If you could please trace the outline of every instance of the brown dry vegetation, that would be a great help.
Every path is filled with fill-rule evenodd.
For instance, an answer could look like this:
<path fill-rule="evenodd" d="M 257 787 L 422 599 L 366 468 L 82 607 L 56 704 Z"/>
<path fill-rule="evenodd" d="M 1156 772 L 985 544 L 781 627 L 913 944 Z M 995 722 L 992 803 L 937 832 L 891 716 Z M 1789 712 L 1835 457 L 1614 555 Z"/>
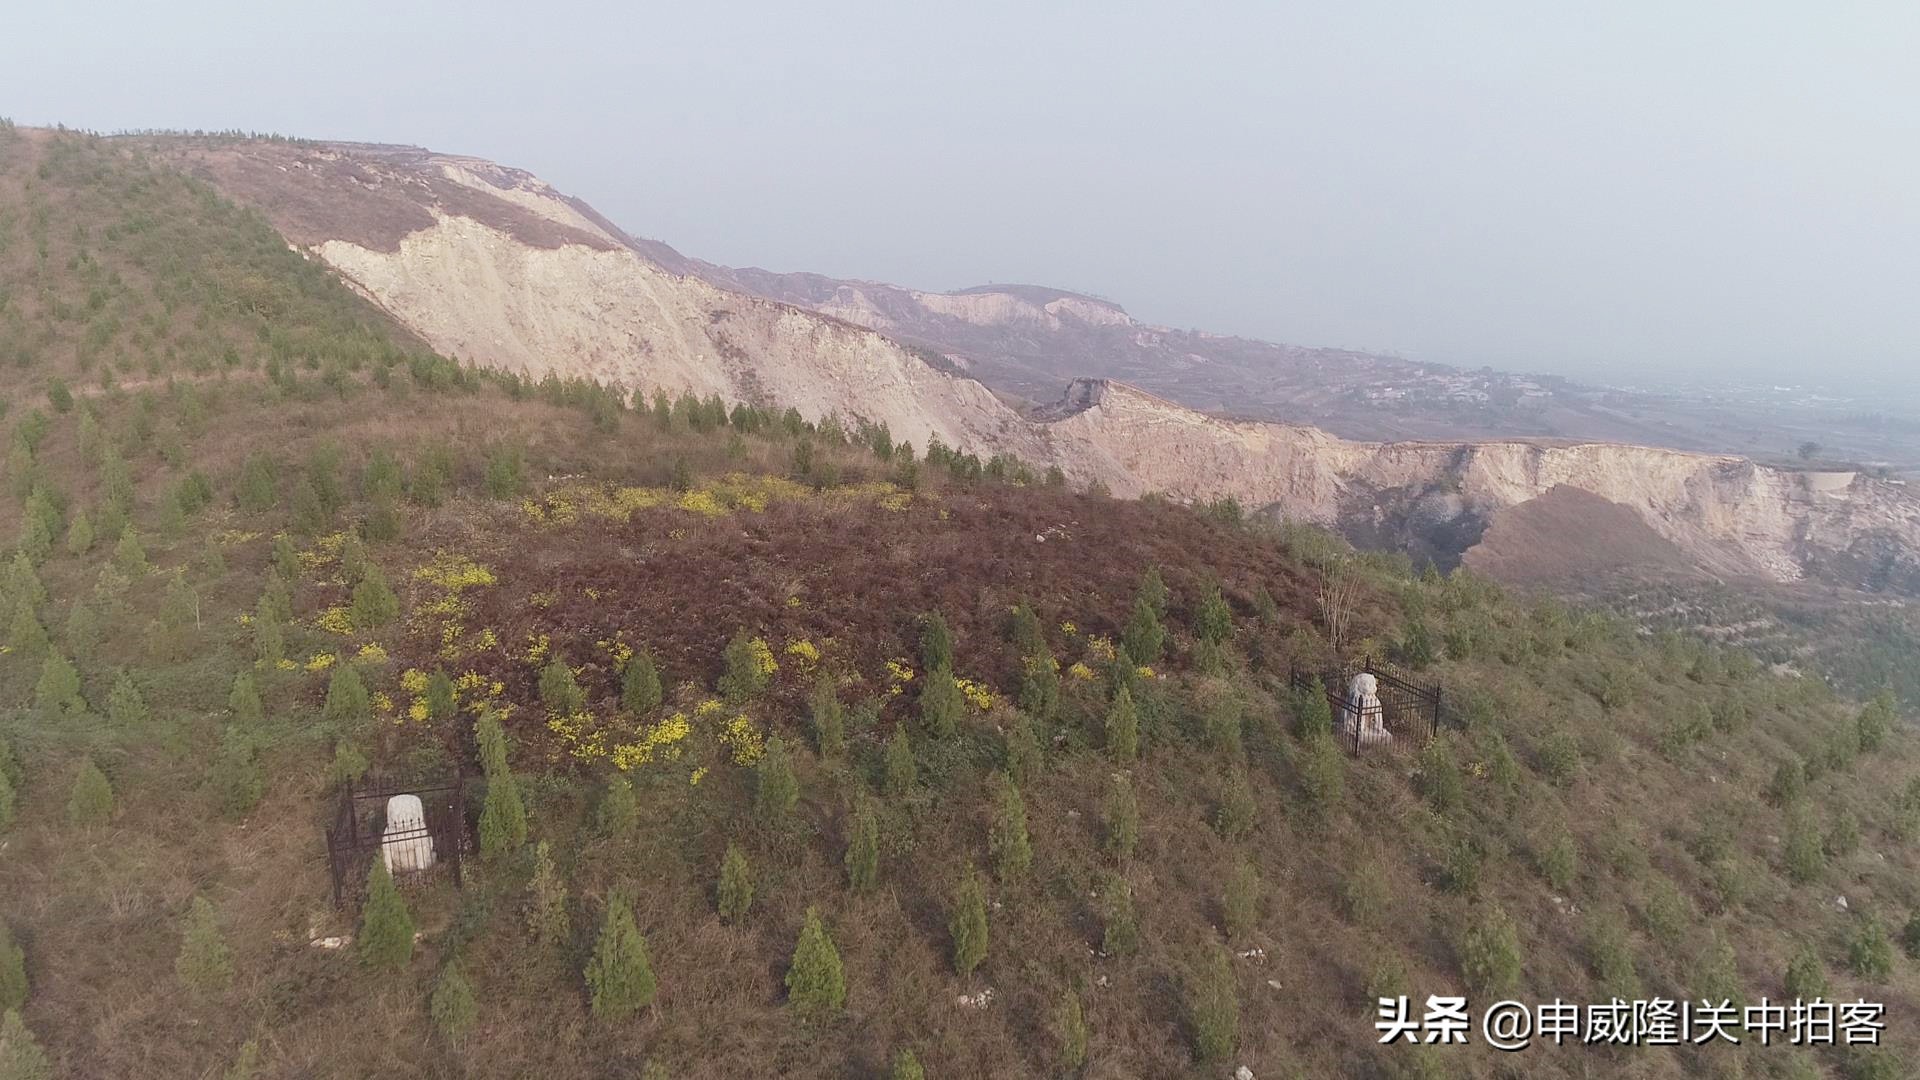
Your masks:
<path fill-rule="evenodd" d="M 1092 1034 L 1085 1076 L 1281 1076 L 1900 1076 L 1914 1059 L 1920 966 L 1901 955 L 1885 977 L 1848 971 L 1849 944 L 1871 914 L 1897 931 L 1920 901 L 1909 731 L 1869 754 L 1846 751 L 1860 711 L 1811 679 L 1774 678 L 1731 651 L 1505 595 L 1472 575 L 1420 580 L 1392 559 L 1350 555 L 1364 586 L 1353 652 L 1435 653 L 1424 676 L 1445 683 L 1455 721 L 1426 755 L 1405 748 L 1345 763 L 1340 795 L 1315 794 L 1315 744 L 1285 687 L 1288 663 L 1326 658 L 1310 569 L 1338 545 L 1306 531 L 1233 524 L 1191 508 L 946 476 L 923 465 L 912 490 L 847 487 L 907 476 L 818 432 L 813 475 L 763 511 L 657 508 L 557 525 L 531 516 L 584 484 L 714 487 L 791 470 L 794 436 L 660 426 L 583 386 L 533 388 L 428 361 L 343 291 L 303 292 L 299 257 L 242 242 L 259 223 L 76 139 L 59 170 L 0 130 L 0 312 L 32 346 L 24 363 L 0 362 L 10 441 L 45 421 L 45 436 L 7 459 L 0 536 L 22 535 L 29 507 L 58 492 L 63 522 L 107 500 L 100 450 L 79 445 L 83 414 L 129 463 L 135 521 L 153 565 L 110 611 L 94 591 L 114 541 L 72 555 L 59 535 L 34 570 L 49 596 L 36 615 L 80 669 L 88 711 L 50 719 L 34 708 L 40 656 L 0 654 L 0 732 L 23 766 L 13 823 L 0 827 L 0 913 L 23 946 L 32 987 L 22 1015 L 65 1076 L 219 1076 L 254 1038 L 266 1077 L 608 1075 L 877 1077 L 907 1047 L 938 1077 L 1057 1075 L 1049 1014 L 1065 989 L 1080 994 Z M 533 840 L 549 842 L 570 895 L 571 939 L 543 946 L 527 930 L 528 855 L 471 860 L 464 889 L 439 878 L 406 893 L 424 937 L 408 967 L 380 974 L 312 940 L 356 931 L 353 912 L 332 910 L 321 839 L 335 742 L 351 739 L 386 767 L 469 755 L 471 714 L 414 723 L 402 671 L 440 667 L 499 682 Z M 1615 922 L 1633 975 L 1648 994 L 1698 996 L 1716 936 L 1731 946 L 1739 991 L 1780 998 L 1787 959 L 1804 946 L 1821 956 L 1837 996 L 1887 1001 L 1893 1051 L 1876 1058 L 1778 1048 L 1426 1053 L 1374 1047 L 1372 991 L 1392 970 L 1415 997 L 1461 989 L 1465 931 L 1497 907 L 1517 924 L 1520 997 L 1604 1000 L 1594 931 Z M 1142 572 L 1152 566 L 1172 589 L 1169 656 L 1141 686 L 1140 847 L 1124 866 L 1104 852 L 1103 807 L 1116 766 L 1102 749 L 1107 690 L 1093 638 L 1118 638 Z M 1029 600 L 1061 665 L 1086 660 L 1095 678 L 1066 677 L 1059 716 L 1039 726 L 1046 767 L 1023 788 L 1034 865 L 1015 881 L 994 877 L 987 836 L 1018 684 L 1005 616 Z M 699 717 L 683 758 L 635 767 L 639 826 L 608 836 L 595 823 L 613 766 L 565 755 L 540 702 L 528 638 L 543 635 L 578 669 L 595 719 L 627 739 L 678 708 Z M 252 264 L 271 294 L 307 298 L 271 319 L 196 286 L 164 329 L 143 320 L 164 305 L 132 234 L 100 232 L 99 191 L 122 192 L 122 215 L 185 191 L 210 280 Z M 389 451 L 406 473 L 400 538 L 366 545 L 404 601 L 397 625 L 340 636 L 315 624 L 349 589 L 327 538 L 364 525 L 375 505 L 360 481 L 375 449 Z M 1244 860 L 1264 882 L 1256 917 L 1231 966 L 1241 1022 L 1231 1059 L 1196 1063 L 1185 984 L 1222 937 L 1224 884 Z M 650 1007 L 619 1024 L 592 1019 L 581 974 L 608 895 L 630 896 L 661 988 Z M 331 473 L 346 493 L 301 548 L 286 650 L 297 670 L 258 665 L 243 623 L 270 577 L 272 536 L 297 531 L 292 493 Z M 954 630 L 956 671 L 996 695 L 943 739 L 919 723 L 918 618 L 938 609 Z M 807 907 L 817 906 L 846 966 L 844 1014 L 813 1025 L 792 1016 L 781 982 Z M 777 823 L 754 810 L 754 777 L 717 744 L 717 725 L 740 713 L 794 748 L 799 808 Z M 258 677 L 267 717 L 246 728 L 267 780 L 257 805 L 222 814 L 216 762 L 233 676 Z M 812 749 L 797 641 L 813 643 L 849 706 L 878 704 L 837 761 Z M 212 900 L 236 970 L 230 989 L 187 994 L 173 975 L 184 913 L 196 894 Z M 947 898 L 967 862 L 987 873 L 991 944 L 983 966 L 963 980 L 949 962 Z M 396 711 L 337 725 L 321 713 L 329 671 L 303 670 L 317 653 L 344 661 L 374 641 L 391 655 L 361 669 Z M 461 648 L 447 656 L 420 568 L 442 550 L 487 566 L 495 584 L 466 589 Z M 766 639 L 782 667 L 761 695 L 705 717 L 725 646 L 741 630 Z M 606 639 L 654 650 L 669 687 L 660 714 L 623 715 Z M 425 1003 L 441 964 L 455 955 L 478 991 L 479 1023 L 458 1045 L 433 1032 Z M 872 800 L 882 820 L 882 885 L 852 893 L 840 865 L 855 797 Z M 1793 813 L 1860 827 L 1803 881 L 1789 877 L 1784 839 Z M 1213 580 L 1234 609 L 1226 673 L 1200 673 L 1191 622 Z M 74 771 L 89 757 L 111 777 L 119 813 L 105 828 L 69 825 L 64 808 Z M 1116 872 L 1132 886 L 1143 944 L 1133 956 L 1101 956 L 1103 893 Z M 745 849 L 758 886 L 748 916 L 730 926 L 715 914 L 713 882 L 729 841 Z M 878 791 L 882 742 L 902 723 L 913 733 L 920 782 L 903 796 Z M 1229 776 L 1244 768 L 1259 812 L 1250 835 L 1228 840 L 1212 825 Z M 105 364 L 156 381 L 146 392 L 105 387 L 61 413 L 47 395 L 49 376 L 97 384 Z M 89 364 L 82 340 L 90 260 L 117 320 Z M 277 464 L 271 507 L 239 509 L 242 463 L 260 454 Z M 525 492 L 488 495 L 488 452 L 522 449 Z M 198 592 L 198 625 L 163 622 L 167 578 L 178 569 Z M 215 499 L 169 529 L 164 502 L 197 471 Z M 139 682 L 146 716 L 121 722 L 105 706 L 120 669 Z M 1814 774 L 1789 807 L 1766 794 L 1781 762 L 1813 762 Z M 77 650 L 63 630 L 76 603 L 101 604 L 101 641 Z M 1205 722 L 1227 700 L 1240 704 L 1240 749 L 1210 744 Z M 187 343 L 233 345 L 238 362 L 196 373 Z M 1563 836 L 1575 854 L 1568 881 L 1548 883 L 1540 865 Z M 438 506 L 420 492 L 436 450 L 454 465 Z M 1676 722 L 1734 703 L 1745 712 L 1698 732 Z M 885 664 L 897 658 L 917 675 L 896 697 Z M 1463 881 L 1462 849 L 1479 851 L 1475 880 Z M 984 1010 L 955 1001 L 992 987 Z"/>

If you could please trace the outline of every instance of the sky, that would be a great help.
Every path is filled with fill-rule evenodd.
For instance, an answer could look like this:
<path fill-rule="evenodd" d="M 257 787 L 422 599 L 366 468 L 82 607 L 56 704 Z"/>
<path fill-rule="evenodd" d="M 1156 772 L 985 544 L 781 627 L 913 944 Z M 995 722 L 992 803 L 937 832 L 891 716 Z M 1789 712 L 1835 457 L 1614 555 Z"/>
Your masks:
<path fill-rule="evenodd" d="M 1620 378 L 1754 378 L 1915 387 L 1920 377 L 1920 5 L 1909 1 L 1617 0 L 1607 3 L 1220 0 L 1210 3 L 909 2 L 430 3 L 25 2 L 8 13 L 0 40 L 0 116 L 95 129 L 240 128 L 316 137 L 411 143 L 527 168 L 626 227 L 707 260 L 947 289 L 989 282 L 1041 283 L 1100 295 L 1153 322 L 1295 343 L 1359 348 L 1454 364 Z"/>

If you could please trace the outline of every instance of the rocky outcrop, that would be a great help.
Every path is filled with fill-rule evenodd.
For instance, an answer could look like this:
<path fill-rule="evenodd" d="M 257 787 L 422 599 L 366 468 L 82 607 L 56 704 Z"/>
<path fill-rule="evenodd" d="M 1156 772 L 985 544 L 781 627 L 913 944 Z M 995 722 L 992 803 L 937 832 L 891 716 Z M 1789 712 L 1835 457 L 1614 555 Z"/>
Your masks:
<path fill-rule="evenodd" d="M 267 214 L 294 244 L 324 261 L 436 349 L 467 361 L 532 374 L 580 375 L 633 388 L 657 388 L 877 422 L 921 448 L 931 439 L 984 455 L 1004 451 L 1131 496 L 1156 491 L 1194 500 L 1233 496 L 1249 507 L 1381 536 L 1409 526 L 1472 540 L 1497 513 L 1559 489 L 1578 490 L 1632 511 L 1655 533 L 1710 572 L 1794 580 L 1810 568 L 1872 567 L 1887 580 L 1910 580 L 1920 540 L 1920 505 L 1898 486 L 1857 476 L 1801 475 L 1734 457 L 1598 442 L 1373 442 L 1343 439 L 1311 426 L 1220 419 L 1109 379 L 1076 379 L 1057 403 L 1023 416 L 939 354 L 883 334 L 906 314 L 975 327 L 1089 328 L 1098 335 L 1157 334 L 1108 302 L 1024 285 L 934 295 L 805 275 L 723 270 L 636 238 L 525 172 L 410 148 L 180 142 L 155 149 Z"/>

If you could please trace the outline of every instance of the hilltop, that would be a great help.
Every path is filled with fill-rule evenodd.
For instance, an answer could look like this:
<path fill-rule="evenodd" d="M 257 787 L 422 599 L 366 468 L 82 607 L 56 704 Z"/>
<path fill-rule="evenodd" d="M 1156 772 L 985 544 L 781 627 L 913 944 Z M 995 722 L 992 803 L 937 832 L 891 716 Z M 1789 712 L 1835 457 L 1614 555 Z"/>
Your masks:
<path fill-rule="evenodd" d="M 63 1076 L 898 1076 L 908 1053 L 931 1075 L 1255 1076 L 1907 1076 L 1920 1046 L 1902 1021 L 1920 1002 L 1920 800 L 1913 733 L 1887 702 L 1855 702 L 1695 636 L 1641 636 L 1631 624 L 1351 547 L 1322 529 L 1255 518 L 1231 500 L 1121 499 L 1042 457 L 991 454 L 780 404 L 457 363 L 391 305 L 356 292 L 261 214 L 126 143 L 0 129 L 0 399 L 6 402 L 4 649 L 0 658 L 0 991 L 21 1016 L 0 1043 L 14 1055 L 30 1037 Z M 1375 995 L 1781 997 L 1819 979 L 1833 995 L 1888 1003 L 1888 1048 L 1462 1049 L 1376 1046 Z M 336 909 L 323 836 L 343 782 L 458 770 L 467 776 L 463 873 L 402 882 L 408 933 L 363 849 Z M 1444 725 L 1430 745 L 1409 725 L 1395 748 L 1353 757 L 1332 738 L 1327 704 L 1291 679 L 1371 655 L 1445 691 Z M 1162 405 L 1095 384 L 1052 430 Z"/>

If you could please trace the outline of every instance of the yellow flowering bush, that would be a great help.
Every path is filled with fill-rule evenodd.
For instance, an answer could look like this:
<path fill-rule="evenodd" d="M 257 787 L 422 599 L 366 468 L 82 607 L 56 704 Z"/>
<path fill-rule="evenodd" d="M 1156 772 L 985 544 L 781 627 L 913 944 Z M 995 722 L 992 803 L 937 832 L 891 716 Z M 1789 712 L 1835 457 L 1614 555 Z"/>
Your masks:
<path fill-rule="evenodd" d="M 953 681 L 966 703 L 977 711 L 987 711 L 993 706 L 993 696 L 991 690 L 984 684 L 978 681 L 955 677 Z"/>
<path fill-rule="evenodd" d="M 525 651 L 524 658 L 528 664 L 538 666 L 544 663 L 550 650 L 551 645 L 549 635 L 542 633 L 536 636 L 532 634 L 528 634 L 528 647 Z"/>
<path fill-rule="evenodd" d="M 565 715 L 551 714 L 546 725 L 559 739 L 570 755 L 579 760 L 590 761 L 608 755 L 604 732 L 599 729 L 596 719 L 590 712 L 584 710 Z"/>
<path fill-rule="evenodd" d="M 712 492 L 704 490 L 692 490 L 682 494 L 677 503 L 678 508 L 684 510 L 708 516 L 716 516 L 725 513 L 725 509 L 714 496 Z"/>
<path fill-rule="evenodd" d="M 746 714 L 740 714 L 731 719 L 719 738 L 731 751 L 734 762 L 741 766 L 750 766 L 758 762 L 765 753 L 765 737 Z"/>
<path fill-rule="evenodd" d="M 701 719 L 710 719 L 719 715 L 724 711 L 724 705 L 717 699 L 709 698 L 701 701 L 694 706 L 694 715 Z"/>
<path fill-rule="evenodd" d="M 391 696 L 383 691 L 378 691 L 371 695 L 371 704 L 376 711 L 383 714 L 391 714 L 395 709 L 395 704 Z"/>
<path fill-rule="evenodd" d="M 552 591 L 542 591 L 533 593 L 527 596 L 526 603 L 533 607 L 541 609 L 549 608 L 557 598 L 556 593 Z"/>
<path fill-rule="evenodd" d="M 1070 637 L 1078 634 L 1078 626 L 1072 621 L 1068 620 L 1060 622 L 1060 629 L 1063 634 Z"/>
<path fill-rule="evenodd" d="M 383 664 L 389 661 L 389 655 L 382 645 L 376 642 L 368 642 L 358 650 L 357 657 L 361 662 L 371 664 Z"/>
<path fill-rule="evenodd" d="M 690 786 L 697 786 L 707 774 L 709 770 L 706 766 L 695 768 L 690 774 L 689 781 Z"/>
<path fill-rule="evenodd" d="M 616 768 L 625 771 L 647 764 L 655 760 L 677 760 L 683 751 L 685 742 L 693 734 L 693 726 L 684 713 L 676 712 L 646 730 L 638 741 L 616 745 L 612 752 L 611 759 Z"/>
<path fill-rule="evenodd" d="M 905 688 L 914 678 L 914 672 L 909 663 L 903 658 L 896 658 L 885 661 L 889 683 L 888 692 L 890 696 L 900 696 Z"/>
<path fill-rule="evenodd" d="M 1088 654 L 1097 661 L 1105 663 L 1113 661 L 1116 656 L 1116 651 L 1112 640 L 1105 636 L 1096 635 L 1089 638 L 1087 642 Z"/>
<path fill-rule="evenodd" d="M 262 533 L 227 529 L 214 532 L 212 537 L 216 544 L 226 547 L 233 547 L 245 544 L 261 538 Z"/>
<path fill-rule="evenodd" d="M 446 592 L 456 593 L 470 588 L 491 586 L 497 583 L 495 575 L 486 567 L 458 553 L 442 551 L 436 553 L 432 560 L 414 571 L 414 577 Z"/>
<path fill-rule="evenodd" d="M 402 688 L 412 695 L 424 695 L 430 679 L 427 673 L 417 668 L 409 668 L 401 674 L 400 680 Z"/>
<path fill-rule="evenodd" d="M 317 672 L 324 671 L 332 667 L 338 658 L 331 652 L 314 654 L 305 664 L 305 669 L 309 672 Z"/>
<path fill-rule="evenodd" d="M 1141 678 L 1148 679 L 1156 678 L 1156 674 L 1152 666 L 1142 665 L 1136 668 L 1138 674 Z"/>
<path fill-rule="evenodd" d="M 1066 670 L 1066 674 L 1073 679 L 1081 681 L 1092 681 L 1095 677 L 1095 673 L 1088 665 L 1082 662 L 1075 662 Z"/>
<path fill-rule="evenodd" d="M 787 644 L 783 650 L 784 654 L 793 658 L 799 671 L 804 674 L 812 671 L 820 660 L 821 654 L 819 648 L 807 639 L 799 639 Z"/>

